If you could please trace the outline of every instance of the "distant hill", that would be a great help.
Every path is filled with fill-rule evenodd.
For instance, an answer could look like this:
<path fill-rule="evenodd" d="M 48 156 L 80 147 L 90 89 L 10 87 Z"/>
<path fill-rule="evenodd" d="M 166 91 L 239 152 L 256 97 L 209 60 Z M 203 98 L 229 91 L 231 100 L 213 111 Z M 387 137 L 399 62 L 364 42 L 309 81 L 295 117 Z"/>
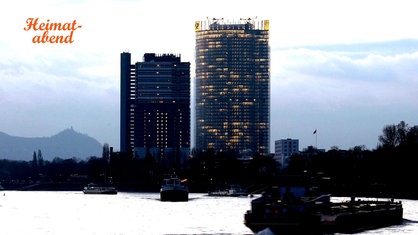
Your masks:
<path fill-rule="evenodd" d="M 57 157 L 64 159 L 75 157 L 76 158 L 84 160 L 92 156 L 101 157 L 102 153 L 103 145 L 101 144 L 95 139 L 84 134 L 79 133 L 70 128 L 64 130 L 53 136 L 49 137 L 33 137 L 29 138 L 25 137 L 19 137 L 11 136 L 0 131 L 0 159 L 19 160 L 30 161 L 33 157 L 33 153 L 36 151 L 41 150 L 43 159 L 50 161 Z"/>

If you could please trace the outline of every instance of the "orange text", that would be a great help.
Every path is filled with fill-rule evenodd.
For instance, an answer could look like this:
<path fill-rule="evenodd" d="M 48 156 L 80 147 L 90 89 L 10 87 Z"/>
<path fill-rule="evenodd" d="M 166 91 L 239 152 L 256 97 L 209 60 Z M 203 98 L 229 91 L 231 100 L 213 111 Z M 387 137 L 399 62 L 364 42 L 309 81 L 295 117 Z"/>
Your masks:
<path fill-rule="evenodd" d="M 33 31 L 43 31 L 43 33 L 36 35 L 32 38 L 32 43 L 73 43 L 74 41 L 73 37 L 74 31 L 82 27 L 82 25 L 77 25 L 76 19 L 71 22 L 52 22 L 48 19 L 44 22 L 40 22 L 38 18 L 28 18 L 26 21 L 26 27 L 23 27 L 25 31 L 35 30 Z M 52 34 L 51 31 L 67 31 L 67 33 Z"/>

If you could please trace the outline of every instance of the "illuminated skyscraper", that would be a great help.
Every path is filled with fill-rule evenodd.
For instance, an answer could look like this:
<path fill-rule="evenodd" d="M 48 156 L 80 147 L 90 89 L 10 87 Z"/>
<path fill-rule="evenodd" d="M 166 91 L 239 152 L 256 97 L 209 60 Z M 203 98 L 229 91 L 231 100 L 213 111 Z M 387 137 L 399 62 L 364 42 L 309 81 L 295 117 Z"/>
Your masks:
<path fill-rule="evenodd" d="M 270 124 L 270 58 L 269 35 L 269 20 L 240 19 L 235 22 L 227 22 L 222 19 L 209 19 L 195 22 L 196 46 L 196 148 L 202 150 L 212 148 L 217 151 L 235 150 L 245 155 L 257 152 L 263 154 L 269 154 Z"/>
<path fill-rule="evenodd" d="M 181 163 L 189 156 L 190 150 L 190 62 L 181 62 L 180 56 L 172 54 L 167 54 L 157 55 L 153 53 L 148 53 L 144 55 L 144 61 L 131 64 L 130 53 L 125 52 L 121 54 L 121 152 L 132 152 L 136 157 L 143 158 L 148 155 L 154 157 L 157 161 L 161 161 L 171 165 L 177 163 Z"/>

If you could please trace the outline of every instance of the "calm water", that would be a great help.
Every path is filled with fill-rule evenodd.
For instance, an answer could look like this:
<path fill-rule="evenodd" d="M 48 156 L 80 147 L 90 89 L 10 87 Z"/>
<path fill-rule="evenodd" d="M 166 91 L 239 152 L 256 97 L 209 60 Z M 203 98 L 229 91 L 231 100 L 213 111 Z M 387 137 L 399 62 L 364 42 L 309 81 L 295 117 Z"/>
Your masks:
<path fill-rule="evenodd" d="M 250 209 L 251 198 L 217 197 L 209 197 L 204 194 L 190 194 L 189 202 L 160 202 L 158 193 L 126 193 L 120 192 L 116 195 L 85 195 L 81 192 L 35 192 L 13 191 L 2 191 L 0 195 L 0 234 L 72 234 L 112 234 L 125 235 L 136 234 L 253 234 L 243 223 L 243 216 L 246 210 Z M 405 224 L 361 233 L 359 234 L 418 234 L 418 201 L 410 200 L 402 200 L 404 204 L 404 212 Z"/>

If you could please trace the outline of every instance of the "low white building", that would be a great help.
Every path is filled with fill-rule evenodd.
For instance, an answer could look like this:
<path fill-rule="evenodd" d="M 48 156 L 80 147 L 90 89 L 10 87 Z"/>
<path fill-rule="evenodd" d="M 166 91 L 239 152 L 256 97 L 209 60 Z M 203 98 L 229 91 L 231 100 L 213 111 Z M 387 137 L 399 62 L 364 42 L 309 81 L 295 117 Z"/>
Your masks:
<path fill-rule="evenodd" d="M 287 166 L 288 165 L 289 157 L 295 154 L 299 153 L 299 140 L 297 139 L 292 139 L 289 138 L 285 139 L 275 140 L 275 150 L 274 159 L 279 163 L 280 163 L 282 168 Z"/>

